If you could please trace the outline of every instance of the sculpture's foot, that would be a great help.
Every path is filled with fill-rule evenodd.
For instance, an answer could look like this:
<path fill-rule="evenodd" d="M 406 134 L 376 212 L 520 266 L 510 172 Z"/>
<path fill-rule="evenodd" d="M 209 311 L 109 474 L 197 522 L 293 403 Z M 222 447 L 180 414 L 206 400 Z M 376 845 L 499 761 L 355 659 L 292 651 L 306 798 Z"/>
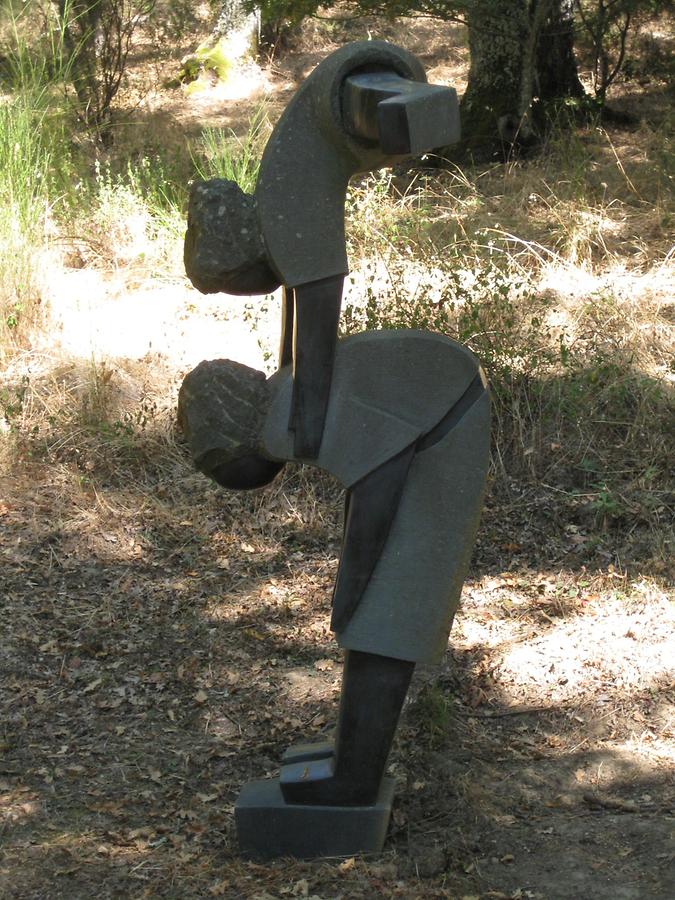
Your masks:
<path fill-rule="evenodd" d="M 280 787 L 285 800 L 289 803 L 316 805 L 355 806 L 365 806 L 376 802 L 379 793 L 380 783 L 379 770 L 357 772 L 336 767 L 335 757 L 332 755 L 301 760 L 284 761 L 279 777 Z"/>
<path fill-rule="evenodd" d="M 385 840 L 390 816 L 394 790 L 394 780 L 384 779 L 376 802 L 371 805 L 353 806 L 290 803 L 284 798 L 278 779 L 252 782 L 244 786 L 235 804 L 235 819 L 241 853 L 249 858 L 268 859 L 285 856 L 307 859 L 323 857 L 346 857 L 361 853 L 376 853 L 381 851 Z"/>
<path fill-rule="evenodd" d="M 284 766 L 293 763 L 297 763 L 326 758 L 334 755 L 334 742 L 327 740 L 319 742 L 306 742 L 295 744 L 288 748 L 284 753 L 281 760 L 281 765 Z"/>

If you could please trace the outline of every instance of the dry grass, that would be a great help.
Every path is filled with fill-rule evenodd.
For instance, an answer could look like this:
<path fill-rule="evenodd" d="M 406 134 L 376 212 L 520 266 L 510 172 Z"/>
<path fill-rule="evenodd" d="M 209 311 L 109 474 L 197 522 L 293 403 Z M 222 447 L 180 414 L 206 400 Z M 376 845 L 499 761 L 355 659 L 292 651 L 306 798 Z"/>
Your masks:
<path fill-rule="evenodd" d="M 501 477 L 525 473 L 565 490 L 602 498 L 615 492 L 617 519 L 624 515 L 650 520 L 643 504 L 658 495 L 657 509 L 668 496 L 673 384 L 673 294 L 672 193 L 667 173 L 670 135 L 665 122 L 657 130 L 644 124 L 638 132 L 609 134 L 605 129 L 583 130 L 552 137 L 543 158 L 495 165 L 483 170 L 371 177 L 353 190 L 351 252 L 355 267 L 347 328 L 406 326 L 434 327 L 458 336 L 477 352 L 491 377 L 496 403 L 496 469 Z M 666 521 L 661 513 L 653 521 L 656 542 Z"/>
<path fill-rule="evenodd" d="M 352 282 L 348 295 L 345 327 L 418 326 L 446 329 L 477 351 L 491 375 L 496 403 L 494 471 L 499 486 L 523 478 L 552 485 L 605 533 L 624 528 L 629 520 L 651 533 L 652 561 L 667 554 L 666 521 L 672 380 L 673 261 L 670 126 L 668 114 L 651 96 L 640 128 L 630 132 L 591 127 L 554 130 L 541 157 L 481 168 L 374 175 L 353 187 L 348 206 Z M 7 466 L 16 452 L 53 463 L 70 457 L 81 465 L 120 467 L 122 459 L 149 460 L 154 439 L 172 456 L 171 410 L 179 377 L 203 355 L 224 355 L 229 341 L 240 359 L 269 369 L 275 353 L 277 302 L 205 301 L 185 285 L 180 258 L 187 135 L 196 148 L 194 112 L 228 125 L 233 111 L 218 112 L 218 90 L 191 109 L 192 99 L 154 90 L 139 94 L 140 78 L 150 79 L 148 46 L 138 45 L 139 61 L 127 99 L 136 108 L 118 132 L 125 138 L 107 162 L 96 162 L 86 199 L 41 258 L 40 291 L 51 307 L 55 331 L 30 334 L 29 347 L 6 366 L 0 397 Z M 273 119 L 296 77 L 341 39 L 365 36 L 373 23 L 366 20 L 322 31 L 319 44 L 310 27 L 294 53 L 267 69 L 267 114 Z M 427 62 L 452 61 L 455 82 L 467 68 L 462 29 L 422 23 L 404 34 L 393 25 L 385 26 Z M 235 127 L 244 141 L 246 116 L 240 116 Z M 250 115 L 260 107 L 255 88 Z"/>

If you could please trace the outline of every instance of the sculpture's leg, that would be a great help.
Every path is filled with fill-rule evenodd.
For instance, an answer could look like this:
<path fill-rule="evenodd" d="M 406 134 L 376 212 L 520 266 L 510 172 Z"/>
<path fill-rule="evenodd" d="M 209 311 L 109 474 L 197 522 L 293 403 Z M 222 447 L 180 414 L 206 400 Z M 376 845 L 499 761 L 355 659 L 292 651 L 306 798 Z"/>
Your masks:
<path fill-rule="evenodd" d="M 344 277 L 339 276 L 299 286 L 293 290 L 294 309 L 293 328 L 293 392 L 289 430 L 294 431 L 294 455 L 300 459 L 313 459 L 318 458 L 329 399 Z M 290 313 L 287 307 L 284 313 L 284 324 L 289 321 Z M 285 336 L 282 354 L 287 351 L 287 337 Z M 285 299 L 287 306 L 290 300 L 290 294 Z"/>
<path fill-rule="evenodd" d="M 292 363 L 293 355 L 293 343 L 294 321 L 295 312 L 294 307 L 295 301 L 293 289 L 284 286 L 282 292 L 281 328 L 279 358 L 279 368 Z"/>
<path fill-rule="evenodd" d="M 400 714 L 414 668 L 414 663 L 356 651 L 346 651 L 341 698 L 334 755 L 284 764 L 280 775 L 281 789 L 285 800 L 290 803 L 347 806 L 351 805 L 366 806 L 376 801 Z"/>
<path fill-rule="evenodd" d="M 339 633 L 347 624 L 360 603 L 384 547 L 396 513 L 415 451 L 413 443 L 362 479 L 347 492 L 345 502 L 344 533 L 340 561 L 333 594 L 332 607 L 331 629 Z"/>
<path fill-rule="evenodd" d="M 414 667 L 413 663 L 356 651 L 347 651 L 335 749 L 330 745 L 305 746 L 293 759 L 300 760 L 282 766 L 280 779 L 254 781 L 245 785 L 235 805 L 235 816 L 241 852 L 247 856 L 266 859 L 282 856 L 309 858 L 379 852 L 384 844 L 393 801 L 394 780 L 383 776 L 399 716 Z"/>

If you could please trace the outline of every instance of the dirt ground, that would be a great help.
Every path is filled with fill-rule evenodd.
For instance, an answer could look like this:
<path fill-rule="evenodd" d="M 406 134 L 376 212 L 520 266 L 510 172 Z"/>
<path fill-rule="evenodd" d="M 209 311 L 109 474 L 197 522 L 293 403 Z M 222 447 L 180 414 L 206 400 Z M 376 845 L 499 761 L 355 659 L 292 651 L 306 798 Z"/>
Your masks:
<path fill-rule="evenodd" d="M 2 642 L 1 829 L 0 896 L 11 898 L 172 897 L 465 898 L 668 898 L 675 894 L 673 843 L 673 708 L 674 610 L 665 577 L 638 575 L 649 561 L 626 558 L 626 533 L 615 529 L 593 544 L 570 499 L 552 488 L 494 484 L 488 499 L 470 578 L 442 668 L 417 671 L 389 768 L 399 787 L 386 850 L 378 858 L 258 865 L 238 859 L 232 806 L 243 782 L 275 772 L 282 752 L 293 741 L 324 736 L 335 718 L 341 660 L 328 628 L 330 592 L 339 553 L 341 495 L 335 484 L 296 468 L 260 494 L 228 495 L 191 471 L 183 446 L 168 441 L 170 410 L 158 412 L 152 432 L 111 454 L 105 445 L 53 441 L 50 464 L 30 458 L 31 445 L 17 446 L 13 467 L 0 482 Z M 120 368 L 106 377 L 111 390 L 129 386 Z M 181 376 L 164 361 L 169 379 Z"/>
<path fill-rule="evenodd" d="M 91 363 L 76 339 L 74 322 L 106 362 L 95 371 L 97 386 L 110 397 L 133 396 L 147 416 L 109 434 L 49 434 L 49 453 L 40 452 L 40 435 L 7 436 L 8 455 L 0 479 L 0 897 L 42 900 L 104 898 L 401 898 L 481 900 L 637 900 L 675 897 L 675 753 L 673 744 L 675 613 L 668 566 L 645 552 L 629 520 L 608 525 L 557 486 L 492 479 L 470 575 L 443 666 L 416 674 L 388 769 L 398 785 L 386 850 L 378 857 L 256 864 L 238 858 L 232 805 L 246 780 L 274 774 L 286 746 L 330 733 L 339 694 L 342 661 L 328 627 L 330 594 L 339 556 L 342 499 L 336 484 L 298 468 L 286 471 L 276 485 L 249 495 L 229 495 L 195 473 L 173 431 L 173 406 L 180 378 L 222 338 L 220 353 L 253 363 L 258 339 L 241 339 L 247 319 L 215 302 L 193 304 L 195 295 L 184 283 L 161 284 L 140 301 L 117 283 L 80 268 L 64 274 L 59 341 L 67 363 L 58 378 L 75 386 L 91 378 Z M 466 69 L 466 52 L 458 45 L 440 54 L 418 30 L 433 81 L 457 80 L 453 60 Z M 310 53 L 270 70 L 280 98 L 315 61 Z M 113 345 L 115 310 L 136 342 L 127 353 Z M 224 101 L 210 94 L 183 115 L 197 119 Z M 40 402 L 40 382 L 53 377 L 35 353 L 35 403 Z M 161 118 L 172 100 L 148 98 L 148 113 Z M 243 101 L 228 107 L 234 128 L 251 106 Z M 137 302 L 137 319 L 119 306 Z"/>
<path fill-rule="evenodd" d="M 28 467 L 2 484 L 3 649 L 0 896 L 21 898 L 59 898 L 100 897 L 428 897 L 637 898 L 674 896 L 672 714 L 673 607 L 656 586 L 578 564 L 562 530 L 542 542 L 529 513 L 555 499 L 544 495 L 514 498 L 521 515 L 504 506 L 489 506 L 450 652 L 441 670 L 418 672 L 391 764 L 398 788 L 391 836 L 378 859 L 256 865 L 238 860 L 231 808 L 242 782 L 274 771 L 282 751 L 292 740 L 324 734 L 335 714 L 341 663 L 327 627 L 329 591 L 337 562 L 339 499 L 333 487 L 296 474 L 264 495 L 234 501 L 178 465 L 130 491 L 126 484 L 78 483 L 71 469 Z M 329 514 L 304 528 L 297 515 L 309 489 Z M 495 527 L 501 535 L 501 552 L 488 535 Z"/>

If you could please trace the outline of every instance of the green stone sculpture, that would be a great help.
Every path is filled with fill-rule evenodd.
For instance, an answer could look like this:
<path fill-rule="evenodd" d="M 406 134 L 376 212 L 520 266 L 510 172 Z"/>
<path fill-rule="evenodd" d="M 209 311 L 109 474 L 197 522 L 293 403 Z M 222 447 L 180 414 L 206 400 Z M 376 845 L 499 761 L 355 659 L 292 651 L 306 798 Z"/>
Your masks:
<path fill-rule="evenodd" d="M 484 375 L 470 351 L 445 336 L 417 330 L 367 332 L 337 341 L 343 279 L 347 273 L 343 207 L 350 176 L 453 142 L 459 137 L 456 95 L 451 89 L 428 85 L 419 61 L 402 49 L 375 41 L 348 45 L 326 58 L 302 85 L 277 124 L 265 150 L 255 194 L 249 198 L 228 182 L 197 183 L 191 195 L 185 250 L 186 270 L 199 290 L 248 294 L 284 286 L 279 369 L 270 377 L 228 359 L 202 363 L 184 381 L 179 398 L 179 418 L 197 468 L 229 489 L 257 488 L 271 481 L 286 463 L 305 462 L 332 473 L 345 488 L 345 522 L 342 551 L 333 596 L 331 626 L 346 656 L 335 739 L 290 747 L 283 756 L 279 778 L 246 784 L 234 808 L 241 851 L 248 856 L 335 856 L 380 850 L 386 837 L 394 786 L 385 776 L 386 762 L 416 662 L 437 663 L 444 653 L 478 525 L 489 455 L 489 402 Z"/>

